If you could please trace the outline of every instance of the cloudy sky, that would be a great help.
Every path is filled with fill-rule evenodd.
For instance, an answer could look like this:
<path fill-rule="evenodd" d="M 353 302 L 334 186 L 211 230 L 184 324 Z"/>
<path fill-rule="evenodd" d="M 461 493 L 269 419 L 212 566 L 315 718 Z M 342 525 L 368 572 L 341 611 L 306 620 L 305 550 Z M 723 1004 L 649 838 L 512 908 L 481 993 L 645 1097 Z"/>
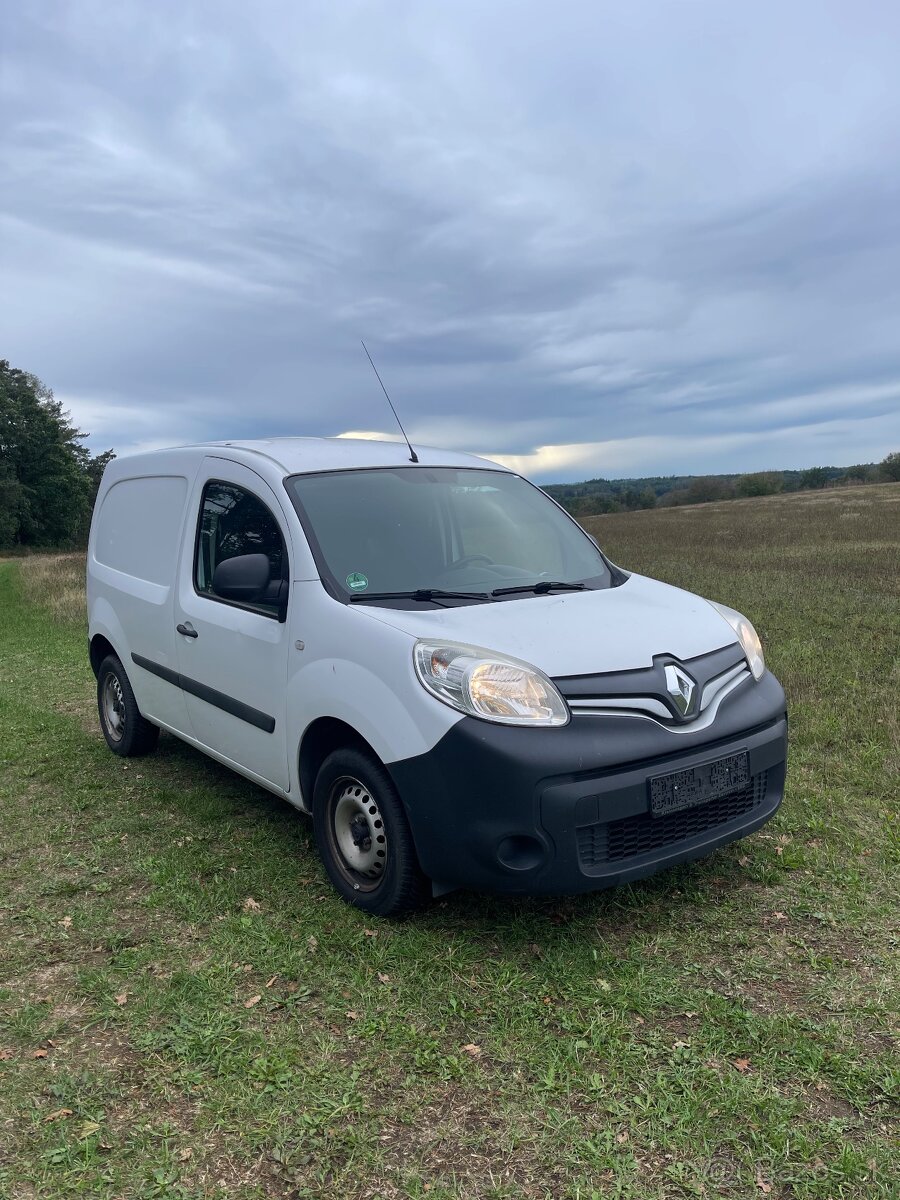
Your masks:
<path fill-rule="evenodd" d="M 900 6 L 890 0 L 797 0 L 739 6 L 715 0 L 553 0 L 241 0 L 40 3 L 1 6 L 0 49 L 0 355 L 44 378 L 100 451 L 242 436 L 395 432 L 358 340 L 365 337 L 413 440 L 501 457 L 541 480 L 793 467 L 875 460 L 900 447 Z"/>

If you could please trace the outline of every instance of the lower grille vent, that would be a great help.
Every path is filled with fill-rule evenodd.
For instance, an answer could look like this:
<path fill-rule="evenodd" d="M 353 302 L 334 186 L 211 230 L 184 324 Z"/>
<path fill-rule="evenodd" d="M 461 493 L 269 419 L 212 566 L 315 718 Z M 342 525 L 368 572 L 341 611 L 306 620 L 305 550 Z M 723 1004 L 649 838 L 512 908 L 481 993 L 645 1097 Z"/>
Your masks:
<path fill-rule="evenodd" d="M 582 867 L 587 870 L 607 863 L 618 862 L 678 844 L 749 813 L 764 802 L 767 785 L 767 775 L 765 771 L 753 777 L 748 785 L 740 790 L 697 806 L 656 818 L 647 812 L 610 822 L 588 825 L 577 829 L 578 854 Z"/>

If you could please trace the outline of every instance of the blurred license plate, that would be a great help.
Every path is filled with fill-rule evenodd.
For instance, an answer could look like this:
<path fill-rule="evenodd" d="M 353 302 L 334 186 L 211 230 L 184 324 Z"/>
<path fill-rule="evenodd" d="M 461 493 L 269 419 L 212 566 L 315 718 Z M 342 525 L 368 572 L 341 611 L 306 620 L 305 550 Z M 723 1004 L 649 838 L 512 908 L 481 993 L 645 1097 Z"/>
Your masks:
<path fill-rule="evenodd" d="M 675 773 L 649 779 L 650 807 L 653 816 L 661 816 L 705 803 L 747 786 L 750 780 L 748 753 L 742 752 Z"/>

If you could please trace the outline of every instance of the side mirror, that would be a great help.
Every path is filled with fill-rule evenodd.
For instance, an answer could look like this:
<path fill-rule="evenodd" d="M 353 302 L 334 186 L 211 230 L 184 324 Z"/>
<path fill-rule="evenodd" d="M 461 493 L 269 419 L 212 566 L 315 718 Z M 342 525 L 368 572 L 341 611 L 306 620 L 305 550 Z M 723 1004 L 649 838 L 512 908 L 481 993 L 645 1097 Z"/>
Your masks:
<path fill-rule="evenodd" d="M 245 603 L 252 603 L 259 600 L 269 581 L 271 568 L 268 557 L 261 552 L 233 557 L 222 562 L 214 570 L 212 582 L 212 589 L 215 594 L 223 598 Z"/>

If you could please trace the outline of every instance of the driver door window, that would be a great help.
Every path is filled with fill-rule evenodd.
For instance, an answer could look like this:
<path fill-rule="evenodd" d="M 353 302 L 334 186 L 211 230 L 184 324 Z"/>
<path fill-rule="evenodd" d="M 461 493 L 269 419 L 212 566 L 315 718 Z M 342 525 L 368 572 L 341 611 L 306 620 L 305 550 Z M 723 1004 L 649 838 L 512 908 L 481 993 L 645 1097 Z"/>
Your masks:
<path fill-rule="evenodd" d="M 269 583 L 262 596 L 251 604 L 240 604 L 268 616 L 278 617 L 287 590 L 288 568 L 284 540 L 275 517 L 266 505 L 250 492 L 235 484 L 212 480 L 205 487 L 200 511 L 195 558 L 195 587 L 198 594 L 223 603 L 235 603 L 216 594 L 212 584 L 216 567 L 228 559 L 249 554 L 265 554 L 270 565 Z"/>

